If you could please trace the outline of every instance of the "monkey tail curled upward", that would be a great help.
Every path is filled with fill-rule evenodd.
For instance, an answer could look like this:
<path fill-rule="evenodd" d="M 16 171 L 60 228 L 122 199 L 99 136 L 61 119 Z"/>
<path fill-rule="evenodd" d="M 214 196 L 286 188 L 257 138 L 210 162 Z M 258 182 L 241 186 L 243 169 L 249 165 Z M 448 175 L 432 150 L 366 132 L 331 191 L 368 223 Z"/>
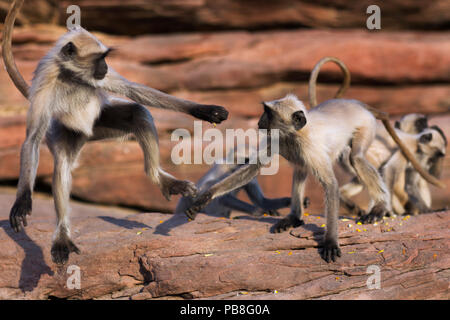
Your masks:
<path fill-rule="evenodd" d="M 12 44 L 12 32 L 14 25 L 15 20 L 23 4 L 24 0 L 15 0 L 11 5 L 10 9 L 7 16 L 5 20 L 2 37 L 3 40 L 2 45 L 2 54 L 6 69 L 10 77 L 15 85 L 26 98 L 28 98 L 29 92 L 29 86 L 20 73 L 17 68 L 12 52 L 11 48 Z"/>
<path fill-rule="evenodd" d="M 351 78 L 349 70 L 343 62 L 337 58 L 328 56 L 321 59 L 314 67 L 311 73 L 309 81 L 309 92 L 308 90 L 310 108 L 314 108 L 317 104 L 316 91 L 317 79 L 322 65 L 328 62 L 333 62 L 339 66 L 342 71 L 344 75 L 344 79 L 342 84 L 335 96 L 335 98 L 340 98 L 346 91 L 350 87 Z"/>
<path fill-rule="evenodd" d="M 446 185 L 423 169 L 414 156 L 403 143 L 398 136 L 389 121 L 389 117 L 388 113 L 380 111 L 364 103 L 365 108 L 371 112 L 377 119 L 381 120 L 384 126 L 390 135 L 399 147 L 405 157 L 409 160 L 416 171 L 428 182 L 440 188 L 446 189 Z M 322 65 L 328 62 L 334 62 L 339 66 L 344 74 L 344 80 L 340 88 L 335 97 L 338 98 L 342 96 L 349 87 L 351 78 L 349 70 L 342 61 L 334 57 L 324 57 L 315 65 L 311 73 L 309 83 L 309 102 L 311 109 L 317 105 L 316 90 L 316 83 L 319 72 Z"/>

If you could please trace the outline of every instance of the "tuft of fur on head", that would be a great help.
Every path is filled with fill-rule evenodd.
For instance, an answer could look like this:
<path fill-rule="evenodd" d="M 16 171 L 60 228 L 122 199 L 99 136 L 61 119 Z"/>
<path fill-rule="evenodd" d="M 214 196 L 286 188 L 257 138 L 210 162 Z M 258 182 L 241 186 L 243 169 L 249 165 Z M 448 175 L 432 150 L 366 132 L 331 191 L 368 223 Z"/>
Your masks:
<path fill-rule="evenodd" d="M 307 110 L 302 101 L 298 99 L 297 95 L 292 94 L 288 94 L 283 98 L 267 102 L 265 104 L 278 113 L 283 120 L 290 121 L 292 114 L 297 111 L 303 111 L 306 115 Z"/>

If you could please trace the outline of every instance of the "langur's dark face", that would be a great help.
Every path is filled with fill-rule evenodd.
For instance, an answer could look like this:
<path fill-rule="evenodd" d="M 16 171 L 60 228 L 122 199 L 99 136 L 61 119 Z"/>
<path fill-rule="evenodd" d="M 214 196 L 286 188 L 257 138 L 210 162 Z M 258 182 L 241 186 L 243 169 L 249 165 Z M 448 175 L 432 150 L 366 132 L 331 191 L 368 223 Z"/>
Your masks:
<path fill-rule="evenodd" d="M 419 133 L 422 132 L 427 128 L 428 128 L 428 119 L 425 117 L 419 117 L 415 122 L 416 133 L 417 132 Z"/>
<path fill-rule="evenodd" d="M 93 76 L 96 80 L 100 80 L 104 78 L 108 70 L 108 67 L 105 60 L 105 57 L 102 56 L 94 61 L 94 71 Z"/>

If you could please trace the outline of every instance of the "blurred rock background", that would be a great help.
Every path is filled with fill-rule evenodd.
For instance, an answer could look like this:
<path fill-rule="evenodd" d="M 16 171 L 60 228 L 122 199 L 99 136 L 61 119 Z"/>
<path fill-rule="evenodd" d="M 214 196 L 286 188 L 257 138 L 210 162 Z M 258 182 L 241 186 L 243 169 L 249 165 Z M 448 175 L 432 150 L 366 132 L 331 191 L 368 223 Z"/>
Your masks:
<path fill-rule="evenodd" d="M 222 130 L 229 128 L 255 128 L 261 109 L 260 101 L 278 98 L 291 91 L 307 102 L 307 81 L 312 67 L 322 56 L 331 55 L 342 59 L 352 72 L 352 84 L 345 97 L 358 99 L 389 113 L 395 118 L 412 111 L 430 115 L 430 123 L 439 125 L 450 138 L 450 2 L 446 0 L 425 1 L 417 0 L 382 1 L 276 0 L 263 1 L 251 0 L 166 0 L 162 1 L 74 0 L 69 1 L 35 0 L 27 1 L 16 24 L 13 49 L 17 64 L 25 79 L 30 81 L 38 61 L 65 30 L 66 8 L 73 3 L 81 7 L 81 25 L 96 34 L 104 43 L 117 49 L 108 61 L 116 70 L 129 79 L 187 99 L 226 106 L 230 113 L 229 120 L 217 127 Z M 73 179 L 73 197 L 84 201 L 125 206 L 153 211 L 170 212 L 176 205 L 176 196 L 168 203 L 157 188 L 143 174 L 142 152 L 135 141 L 122 142 L 106 141 L 87 144 L 83 151 Z M 28 103 L 14 86 L 2 66 L 0 70 L 0 185 L 13 188 L 18 182 L 20 147 L 25 137 L 25 119 Z M 172 112 L 152 109 L 160 137 L 161 161 L 165 169 L 179 178 L 197 181 L 208 169 L 207 165 L 174 165 L 170 158 L 171 148 L 177 143 L 170 141 L 171 132 L 178 127 L 193 131 L 193 118 Z M 267 196 L 276 197 L 290 195 L 292 170 L 283 159 L 279 173 L 274 176 L 263 176 L 259 179 Z M 319 76 L 318 100 L 322 101 L 333 96 L 342 80 L 338 67 L 326 65 Z M 52 158 L 43 144 L 36 189 L 43 192 L 51 192 Z M 366 30 L 366 7 L 377 3 L 381 9 L 381 30 Z M 305 193 L 313 199 L 310 211 L 320 212 L 323 205 L 321 188 L 311 180 Z M 435 209 L 449 204 L 450 191 L 432 188 Z M 450 187 L 450 157 L 447 155 L 443 179 Z M 0 21 L 4 20 L 10 1 L 0 0 Z M 349 179 L 340 172 L 339 178 L 342 183 Z M 204 122 L 204 129 L 212 126 Z"/>

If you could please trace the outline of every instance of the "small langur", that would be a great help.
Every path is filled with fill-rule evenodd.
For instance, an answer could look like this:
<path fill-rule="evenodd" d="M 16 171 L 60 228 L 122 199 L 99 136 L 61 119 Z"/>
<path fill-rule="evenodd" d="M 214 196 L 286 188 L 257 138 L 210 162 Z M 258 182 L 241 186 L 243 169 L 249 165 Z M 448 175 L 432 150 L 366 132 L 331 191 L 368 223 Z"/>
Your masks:
<path fill-rule="evenodd" d="M 339 186 L 332 167 L 344 151 L 349 153 L 349 161 L 358 178 L 367 189 L 372 203 L 370 212 L 365 216 L 364 222 L 370 222 L 382 219 L 391 209 L 389 191 L 377 171 L 365 158 L 366 152 L 374 140 L 376 131 L 376 118 L 380 118 L 401 149 L 414 166 L 419 168 L 421 175 L 434 180 L 427 175 L 397 136 L 390 124 L 387 114 L 378 111 L 359 101 L 351 99 L 332 99 L 324 102 L 308 111 L 300 100 L 295 95 L 288 95 L 281 99 L 263 103 L 264 111 L 258 123 L 259 129 L 267 129 L 270 136 L 272 130 L 279 129 L 279 153 L 294 166 L 294 171 L 291 200 L 291 211 L 289 215 L 278 222 L 274 227 L 274 232 L 280 232 L 288 228 L 303 225 L 302 216 L 303 212 L 302 203 L 306 178 L 310 172 L 319 180 L 325 190 L 326 212 L 327 223 L 321 253 L 323 259 L 328 262 L 336 260 L 341 254 L 338 241 Z M 189 218 L 194 219 L 197 213 L 215 198 L 249 182 L 259 173 L 262 163 L 244 165 L 232 174 L 199 195 L 191 206 L 185 213 Z"/>
<path fill-rule="evenodd" d="M 398 149 L 380 169 L 383 178 L 390 192 L 392 199 L 393 208 L 396 213 L 401 214 L 406 212 L 414 214 L 431 210 L 431 197 L 429 193 L 409 194 L 406 184 L 418 184 L 420 176 L 410 172 L 410 177 L 406 177 L 411 167 L 409 163 Z M 430 170 L 430 160 L 437 155 L 445 155 L 446 144 L 444 139 L 440 132 L 434 128 L 429 128 L 418 134 L 412 135 L 403 133 L 398 135 L 411 150 L 415 150 L 416 158 L 423 167 Z M 406 181 L 409 179 L 413 181 Z"/>
<path fill-rule="evenodd" d="M 373 142 L 369 148 L 366 155 L 367 160 L 378 170 L 385 164 L 398 149 L 398 146 L 381 124 L 377 124 L 376 136 Z M 409 138 L 405 133 L 413 135 L 423 132 L 428 126 L 427 117 L 423 115 L 414 113 L 403 116 L 400 120 L 395 122 L 396 132 L 399 136 Z M 352 181 L 340 187 L 341 203 L 347 210 L 353 214 L 360 216 L 364 215 L 364 211 L 349 198 L 363 191 L 363 185 L 354 177 Z M 342 153 L 340 160 L 341 167 L 349 173 L 355 175 L 351 168 L 347 153 Z M 392 198 L 395 203 L 397 203 L 396 195 L 393 193 Z M 395 205 L 393 210 L 397 213 L 396 207 Z M 414 136 L 409 139 L 415 140 Z M 409 149 L 414 152 L 415 149 Z"/>
<path fill-rule="evenodd" d="M 255 178 L 245 185 L 234 189 L 228 193 L 214 199 L 204 208 L 200 211 L 207 214 L 223 216 L 229 218 L 232 210 L 240 211 L 255 216 L 260 216 L 265 213 L 274 216 L 279 216 L 278 209 L 289 207 L 291 200 L 289 197 L 270 199 L 265 197 L 256 178 Z M 217 163 L 197 182 L 196 187 L 200 193 L 210 188 L 210 187 L 224 179 L 247 163 L 249 163 L 249 158 L 243 155 L 244 163 L 238 165 L 236 149 L 229 152 L 229 157 L 234 156 L 234 161 L 228 164 L 225 160 L 221 163 Z M 175 210 L 176 214 L 184 213 L 194 202 L 194 197 L 182 197 L 179 201 Z M 239 199 L 236 197 L 240 190 L 244 190 L 248 196 L 253 205 Z M 308 207 L 309 203 L 309 198 L 305 196 L 304 203 L 304 208 Z"/>
<path fill-rule="evenodd" d="M 71 171 L 84 144 L 89 141 L 134 135 L 144 153 L 144 165 L 147 176 L 159 186 L 163 195 L 168 199 L 173 194 L 182 194 L 186 196 L 195 196 L 196 188 L 192 182 L 178 180 L 160 167 L 158 140 L 153 118 L 144 105 L 186 113 L 200 119 L 215 123 L 219 123 L 227 118 L 228 113 L 223 107 L 199 104 L 172 96 L 146 86 L 128 81 L 107 65 L 105 59 L 111 50 L 90 33 L 78 26 L 68 31 L 40 61 L 35 71 L 31 87 L 24 80 L 15 65 L 11 49 L 11 35 L 15 20 L 24 0 L 13 1 L 4 25 L 2 51 L 6 68 L 14 83 L 31 104 L 27 117 L 27 126 L 26 139 L 22 146 L 20 158 L 20 174 L 16 200 L 11 210 L 10 221 L 12 228 L 17 232 L 27 225 L 26 216 L 32 213 L 32 193 L 38 165 L 40 144 L 44 137 L 54 157 L 54 171 L 52 188 L 57 216 L 57 226 L 54 236 L 51 252 L 53 261 L 60 264 L 65 263 L 71 252 L 80 252 L 71 239 L 68 213 L 71 184 Z M 134 102 L 108 96 L 108 92 L 125 96 Z"/>

